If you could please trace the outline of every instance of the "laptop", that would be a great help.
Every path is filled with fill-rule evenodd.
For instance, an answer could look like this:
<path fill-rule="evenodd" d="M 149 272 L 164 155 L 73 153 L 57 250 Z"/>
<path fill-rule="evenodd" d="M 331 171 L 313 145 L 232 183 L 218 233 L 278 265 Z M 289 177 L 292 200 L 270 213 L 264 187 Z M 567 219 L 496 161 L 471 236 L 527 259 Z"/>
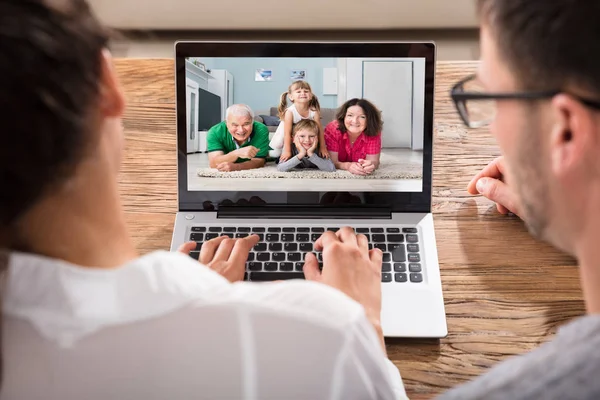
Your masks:
<path fill-rule="evenodd" d="M 178 165 L 178 207 L 170 250 L 175 251 L 184 241 L 194 240 L 200 244 L 221 234 L 239 238 L 256 232 L 261 239 L 249 255 L 245 280 L 257 282 L 303 278 L 303 258 L 323 232 L 349 226 L 368 237 L 370 246 L 383 250 L 382 281 L 382 326 L 385 337 L 441 338 L 448 335 L 431 205 L 434 86 L 436 48 L 433 42 L 350 42 L 180 41 L 175 44 L 175 59 Z M 318 99 L 322 129 L 331 124 L 345 124 L 344 104 L 351 99 L 366 99 L 375 108 L 359 108 L 367 122 L 377 122 L 376 109 L 383 122 L 380 137 L 379 167 L 368 176 L 354 175 L 338 164 L 334 172 L 308 168 L 278 171 L 276 158 L 258 150 L 266 162 L 260 167 L 225 172 L 210 167 L 210 159 L 234 150 L 215 149 L 215 140 L 232 140 L 227 112 L 241 105 L 252 112 L 252 132 L 247 142 L 274 136 L 280 123 L 278 106 L 284 99 L 284 108 L 293 105 L 284 94 L 294 82 L 306 81 L 310 95 Z M 335 157 L 352 157 L 354 149 L 348 142 L 340 145 Z M 232 125 L 239 114 L 231 111 Z M 236 150 L 247 144 L 234 142 Z M 364 138 L 362 146 L 374 146 Z M 198 250 L 189 255 L 198 259 Z M 370 160 L 378 155 L 367 153 Z M 315 251 L 321 264 L 322 255 Z"/>

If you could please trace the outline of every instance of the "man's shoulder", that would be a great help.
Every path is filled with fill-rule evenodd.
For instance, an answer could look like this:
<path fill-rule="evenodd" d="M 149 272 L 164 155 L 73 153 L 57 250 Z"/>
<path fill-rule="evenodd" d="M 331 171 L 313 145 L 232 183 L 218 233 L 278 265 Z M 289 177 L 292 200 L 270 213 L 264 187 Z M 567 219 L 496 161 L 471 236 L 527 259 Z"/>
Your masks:
<path fill-rule="evenodd" d="M 253 124 L 253 131 L 256 133 L 260 134 L 264 134 L 268 135 L 269 134 L 268 127 L 264 124 L 260 122 L 256 121 L 254 121 Z"/>
<path fill-rule="evenodd" d="M 218 134 L 222 134 L 227 132 L 227 128 L 225 120 L 214 125 L 209 129 L 207 134 L 210 135 Z"/>
<path fill-rule="evenodd" d="M 597 350 L 600 345 L 600 315 L 583 317 L 563 327 L 552 341 L 546 343 L 536 350 L 521 356 L 517 356 L 499 364 L 484 375 L 441 396 L 440 400 L 472 398 L 501 399 L 509 398 L 514 399 L 539 398 L 550 399 L 572 398 L 585 399 L 600 399 L 600 381 L 596 378 L 600 365 L 600 354 Z"/>

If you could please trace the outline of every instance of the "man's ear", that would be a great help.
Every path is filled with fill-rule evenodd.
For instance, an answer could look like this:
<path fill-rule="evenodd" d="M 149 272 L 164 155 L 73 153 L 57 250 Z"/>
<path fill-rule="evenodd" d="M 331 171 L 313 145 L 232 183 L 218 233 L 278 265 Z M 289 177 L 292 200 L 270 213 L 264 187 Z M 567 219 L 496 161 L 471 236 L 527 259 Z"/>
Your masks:
<path fill-rule="evenodd" d="M 125 107 L 125 99 L 123 91 L 118 80 L 116 72 L 114 68 L 111 54 L 107 49 L 103 49 L 100 56 L 101 68 L 100 102 L 100 108 L 104 117 L 120 117 L 123 115 Z"/>

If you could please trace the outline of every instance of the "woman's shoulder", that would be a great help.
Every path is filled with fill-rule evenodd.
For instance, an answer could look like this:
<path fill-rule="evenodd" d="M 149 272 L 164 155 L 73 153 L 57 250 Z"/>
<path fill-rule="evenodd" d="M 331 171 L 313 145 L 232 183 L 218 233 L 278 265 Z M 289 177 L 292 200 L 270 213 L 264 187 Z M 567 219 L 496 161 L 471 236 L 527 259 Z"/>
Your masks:
<path fill-rule="evenodd" d="M 337 120 L 332 120 L 334 121 L 330 121 L 325 127 L 326 131 L 327 130 L 331 133 L 337 133 L 341 134 L 341 132 L 339 128 L 339 124 Z"/>

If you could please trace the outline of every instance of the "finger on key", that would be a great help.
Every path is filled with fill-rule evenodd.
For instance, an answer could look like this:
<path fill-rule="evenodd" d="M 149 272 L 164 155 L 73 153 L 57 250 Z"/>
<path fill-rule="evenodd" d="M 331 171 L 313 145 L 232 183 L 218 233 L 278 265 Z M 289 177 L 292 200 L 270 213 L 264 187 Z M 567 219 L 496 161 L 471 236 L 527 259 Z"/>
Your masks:
<path fill-rule="evenodd" d="M 328 243 L 337 242 L 339 241 L 338 237 L 334 232 L 330 231 L 326 231 L 320 236 L 314 244 L 314 247 L 316 251 L 322 251 L 324 246 L 328 244 Z"/>
<path fill-rule="evenodd" d="M 199 258 L 200 263 L 205 264 L 205 265 L 212 261 L 215 255 L 215 253 L 221 242 L 229 236 L 221 236 L 216 238 L 209 240 L 203 243 L 200 253 Z"/>

